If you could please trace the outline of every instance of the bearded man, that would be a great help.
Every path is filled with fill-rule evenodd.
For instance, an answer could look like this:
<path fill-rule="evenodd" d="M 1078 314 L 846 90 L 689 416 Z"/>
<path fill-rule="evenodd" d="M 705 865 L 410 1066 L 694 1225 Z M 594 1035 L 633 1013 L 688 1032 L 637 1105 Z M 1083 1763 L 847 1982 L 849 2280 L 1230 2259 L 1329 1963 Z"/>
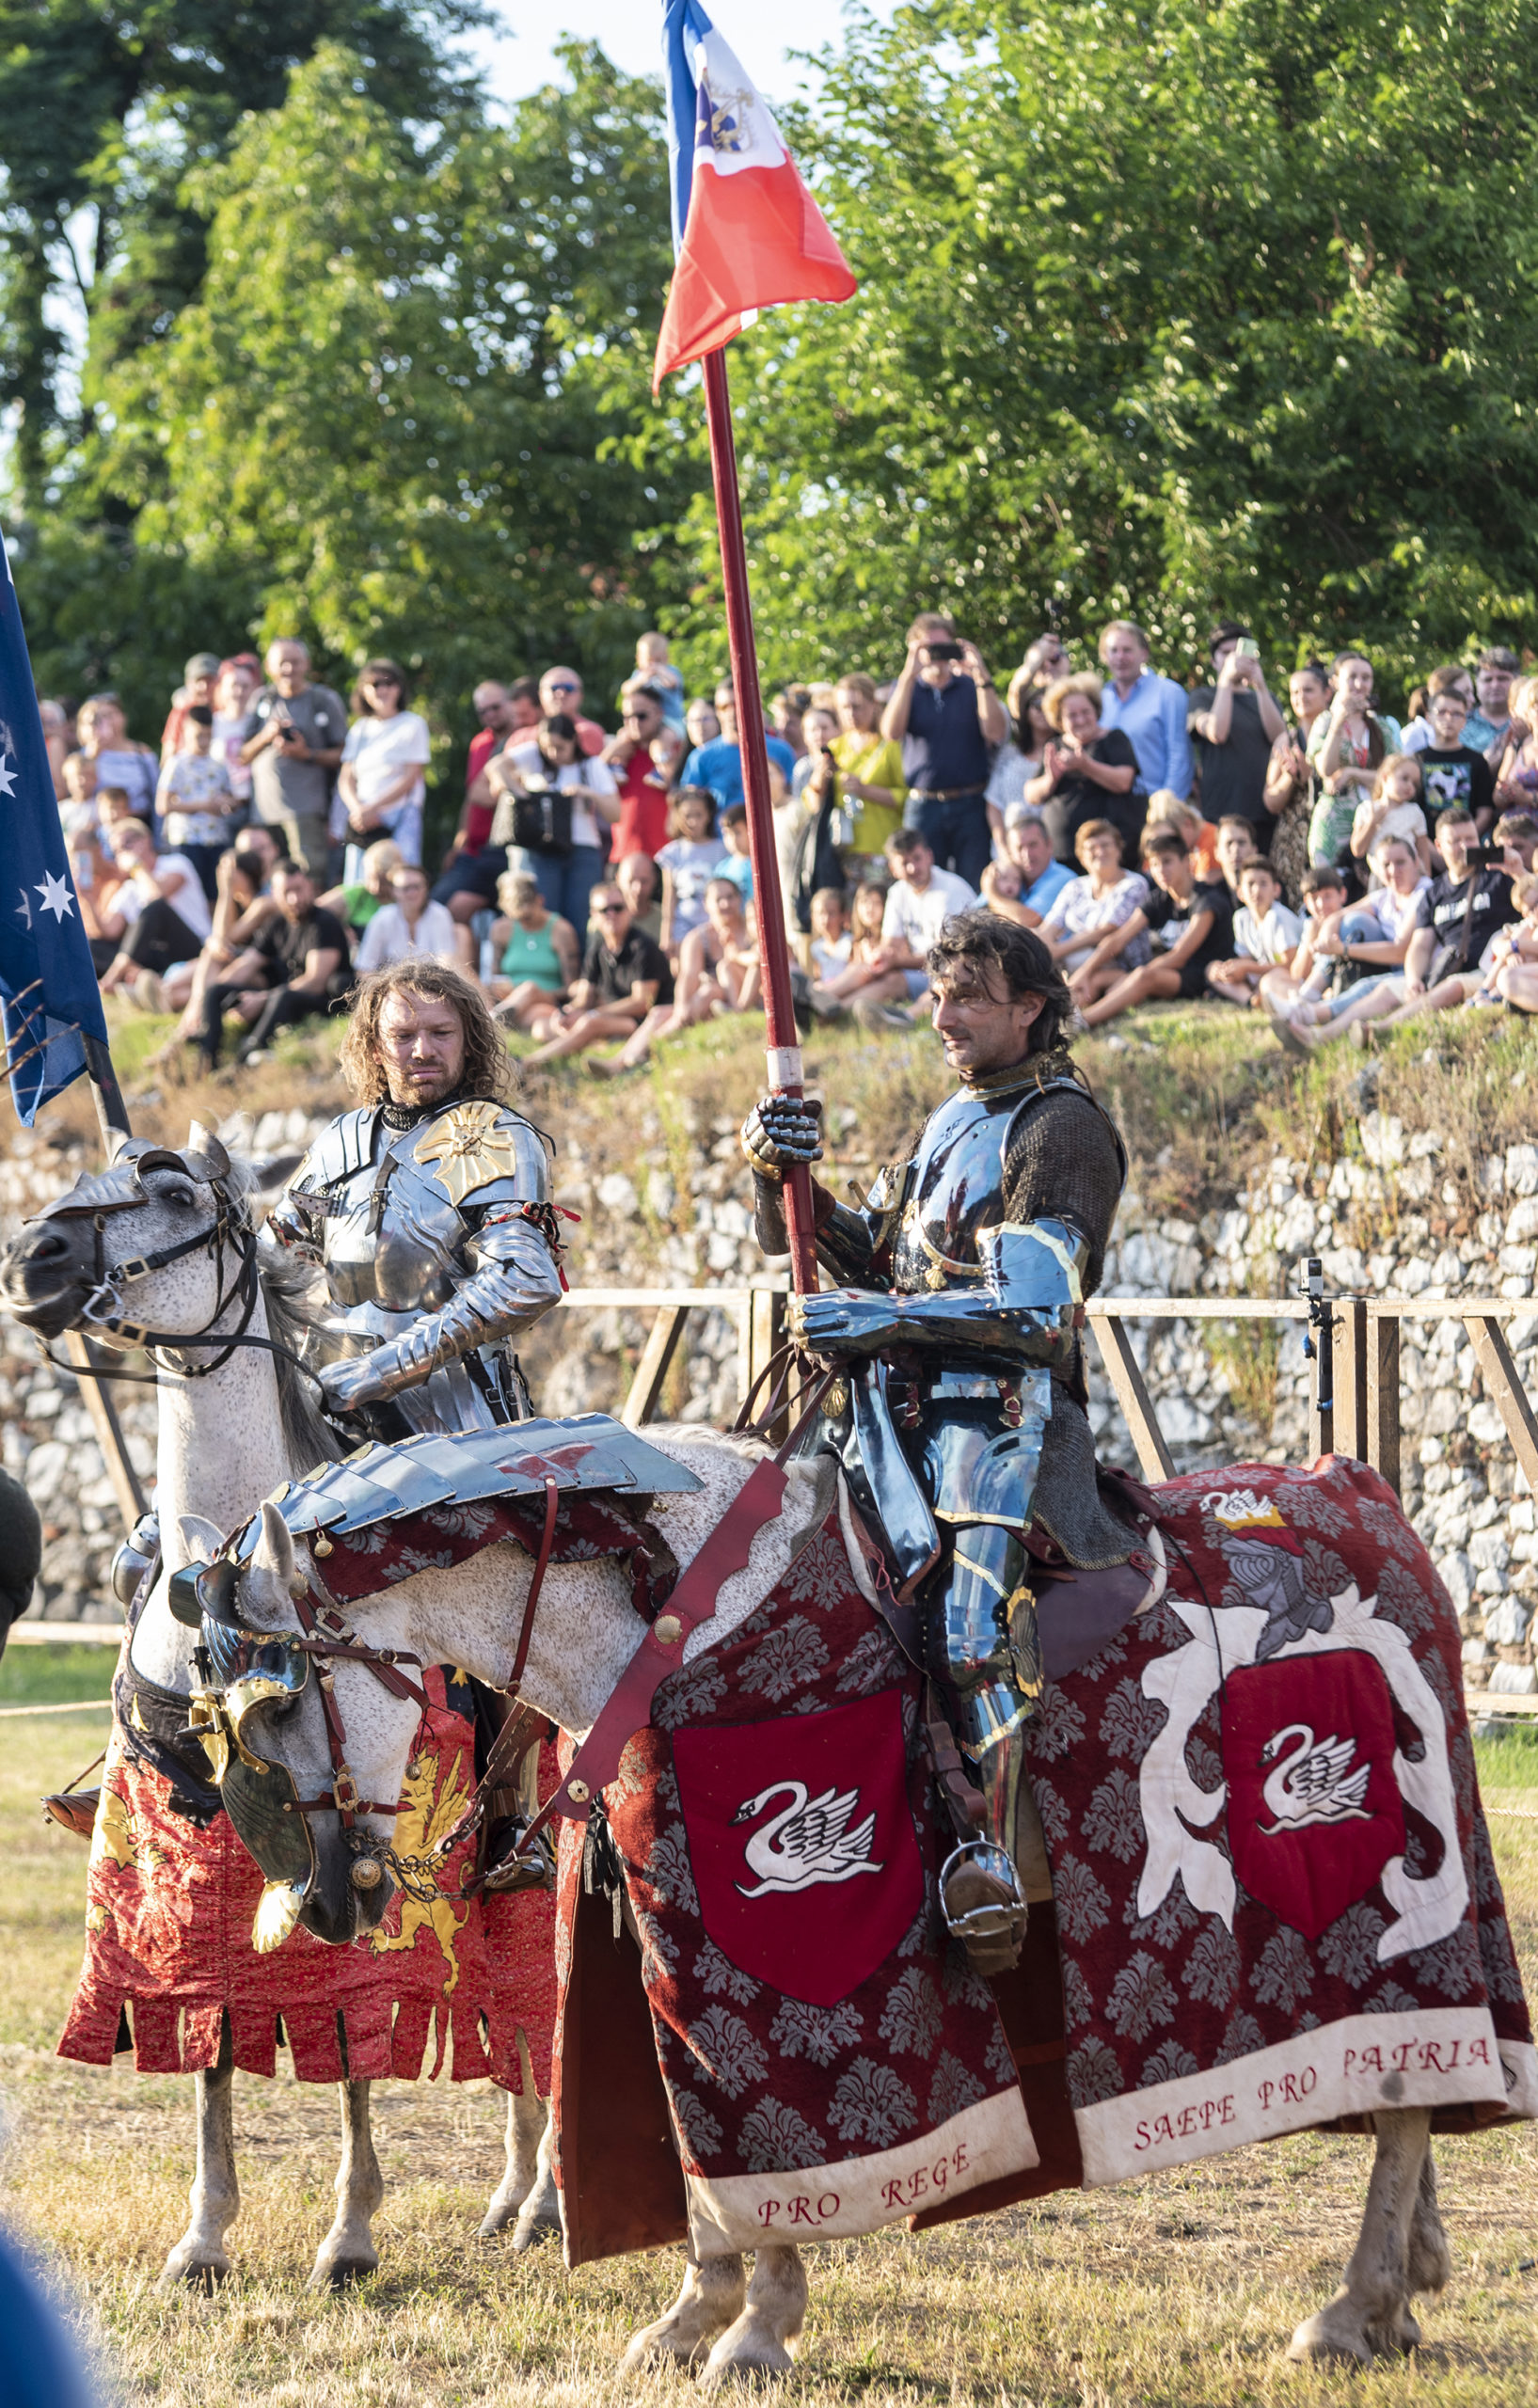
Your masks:
<path fill-rule="evenodd" d="M 478 989 L 452 966 L 416 956 L 360 981 L 339 1061 L 360 1104 L 335 1120 L 311 1148 L 267 1223 L 262 1242 L 320 1267 L 328 1294 L 326 1361 L 318 1371 L 328 1411 L 381 1440 L 422 1431 L 464 1431 L 528 1418 L 531 1406 L 514 1347 L 563 1292 L 547 1141 L 508 1101 L 513 1074 L 508 1054 Z"/>
<path fill-rule="evenodd" d="M 1105 1501 L 1088 1426 L 1081 1341 L 1082 1300 L 1097 1287 L 1127 1164 L 1121 1139 L 1070 1060 L 1063 1034 L 1072 1005 L 1061 974 L 1034 933 L 979 910 L 950 918 L 927 958 L 935 1027 L 960 1086 L 930 1117 L 910 1160 L 881 1174 L 858 1210 L 813 1180 L 818 1258 L 839 1285 L 791 1302 L 790 1335 L 838 1374 L 807 1443 L 835 1450 L 882 1532 L 897 1592 L 921 1608 L 927 1662 L 981 1795 L 980 1842 L 966 1844 L 943 1892 L 947 1913 L 981 1971 L 1000 1971 L 1018 1955 L 1025 1906 L 1015 1865 L 1023 1731 L 1042 1687 L 1035 1593 L 1049 1577 L 1128 1564 L 1141 1534 Z M 758 1240 L 770 1255 L 787 1251 L 782 1181 L 790 1164 L 820 1158 L 820 1105 L 770 1094 L 748 1117 L 741 1142 L 755 1177 Z"/>

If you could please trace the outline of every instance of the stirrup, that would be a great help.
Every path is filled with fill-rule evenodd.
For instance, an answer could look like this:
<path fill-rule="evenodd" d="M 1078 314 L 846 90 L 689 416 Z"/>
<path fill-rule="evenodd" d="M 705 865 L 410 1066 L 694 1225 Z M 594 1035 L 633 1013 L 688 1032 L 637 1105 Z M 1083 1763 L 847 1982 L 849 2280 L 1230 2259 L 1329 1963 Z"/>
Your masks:
<path fill-rule="evenodd" d="M 992 1843 L 974 1839 L 958 1846 L 940 1870 L 940 1901 L 949 1933 L 963 1942 L 971 1970 L 989 1977 L 1013 1970 L 1019 1961 L 1027 1925 L 1027 1909 L 1016 1867 L 1007 1851 Z"/>
<path fill-rule="evenodd" d="M 520 1859 L 514 1853 L 523 1839 L 531 1817 L 516 1817 L 497 1829 L 492 1840 L 498 1853 L 476 1886 L 492 1894 L 510 1894 L 531 1891 L 553 1892 L 556 1886 L 556 1848 L 549 1826 L 537 1832 L 528 1857 Z"/>

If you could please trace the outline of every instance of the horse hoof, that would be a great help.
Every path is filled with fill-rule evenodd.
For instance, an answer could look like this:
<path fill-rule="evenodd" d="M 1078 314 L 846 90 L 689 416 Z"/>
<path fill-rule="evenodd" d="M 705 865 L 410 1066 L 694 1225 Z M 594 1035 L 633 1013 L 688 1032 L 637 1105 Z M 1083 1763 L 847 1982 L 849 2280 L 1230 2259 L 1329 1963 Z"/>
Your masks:
<path fill-rule="evenodd" d="M 488 2240 L 498 2237 L 516 2219 L 521 2203 L 511 2201 L 505 2203 L 493 2199 L 478 2229 L 478 2238 Z"/>
<path fill-rule="evenodd" d="M 162 2289 L 189 2289 L 212 2296 L 231 2272 L 228 2258 L 190 2258 L 183 2260 L 173 2251 L 159 2280 Z"/>
<path fill-rule="evenodd" d="M 1289 2360 L 1369 2368 L 1373 2364 L 1373 2351 L 1360 2329 L 1332 2321 L 1328 2309 L 1320 2311 L 1301 2323 L 1294 2333 L 1287 2353 Z"/>
<path fill-rule="evenodd" d="M 730 2384 L 765 2383 L 791 2370 L 795 2362 L 789 2350 L 755 2319 L 751 2308 L 719 2337 L 706 2361 L 700 2379 L 702 2389 L 712 2390 Z"/>
<path fill-rule="evenodd" d="M 559 2216 L 542 2214 L 525 2222 L 520 2218 L 515 2228 L 510 2244 L 513 2254 L 524 2254 L 547 2239 L 553 2239 L 559 2246 L 563 2238 Z"/>
<path fill-rule="evenodd" d="M 708 2347 L 708 2339 L 701 2339 L 691 2344 L 669 2334 L 665 2320 L 634 2334 L 620 2362 L 618 2372 L 622 2377 L 644 2373 L 668 2367 L 690 2372 L 699 2366 Z"/>
<path fill-rule="evenodd" d="M 306 2288 L 312 2291 L 339 2291 L 350 2287 L 377 2270 L 378 2260 L 376 2255 L 317 2261 Z"/>

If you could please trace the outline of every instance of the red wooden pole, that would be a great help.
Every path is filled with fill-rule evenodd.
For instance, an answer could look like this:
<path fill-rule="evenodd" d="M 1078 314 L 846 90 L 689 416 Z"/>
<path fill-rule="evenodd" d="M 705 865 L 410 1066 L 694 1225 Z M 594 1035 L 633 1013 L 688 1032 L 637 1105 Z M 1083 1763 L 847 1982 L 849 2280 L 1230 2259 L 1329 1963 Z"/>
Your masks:
<path fill-rule="evenodd" d="M 706 354 L 703 365 L 726 607 L 730 659 L 736 701 L 765 993 L 769 1086 L 796 1096 L 802 1092 L 803 1065 L 793 1006 L 789 954 L 779 873 L 732 423 L 724 348 Z M 793 1286 L 798 1293 L 815 1292 L 818 1287 L 811 1174 L 805 1165 L 793 1165 L 784 1184 Z"/>

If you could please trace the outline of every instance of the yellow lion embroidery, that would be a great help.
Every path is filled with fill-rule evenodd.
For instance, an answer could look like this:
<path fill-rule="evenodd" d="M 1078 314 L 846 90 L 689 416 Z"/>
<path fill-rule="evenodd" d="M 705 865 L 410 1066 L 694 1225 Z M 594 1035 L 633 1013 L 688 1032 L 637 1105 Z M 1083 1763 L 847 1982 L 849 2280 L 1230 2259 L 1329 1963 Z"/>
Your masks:
<path fill-rule="evenodd" d="M 403 1856 L 420 1856 L 450 1830 L 466 1810 L 471 1798 L 462 1763 L 456 1762 L 448 1773 L 441 1792 L 435 1800 L 434 1786 L 437 1767 L 432 1756 L 419 1755 L 407 1766 L 396 1825 L 395 1846 Z M 454 1954 L 454 1940 L 466 1911 L 463 1904 L 442 1895 L 427 1906 L 401 1893 L 399 1929 L 374 1931 L 370 1941 L 375 1953 L 412 1949 L 420 1931 L 427 1926 L 436 1935 L 447 1967 L 444 1995 L 452 1995 L 460 1972 Z"/>
<path fill-rule="evenodd" d="M 94 1870 L 110 1857 L 120 1869 L 131 1869 L 135 1863 L 134 1837 L 126 1801 L 110 1786 L 103 1783 L 94 1822 L 88 1869 Z"/>

